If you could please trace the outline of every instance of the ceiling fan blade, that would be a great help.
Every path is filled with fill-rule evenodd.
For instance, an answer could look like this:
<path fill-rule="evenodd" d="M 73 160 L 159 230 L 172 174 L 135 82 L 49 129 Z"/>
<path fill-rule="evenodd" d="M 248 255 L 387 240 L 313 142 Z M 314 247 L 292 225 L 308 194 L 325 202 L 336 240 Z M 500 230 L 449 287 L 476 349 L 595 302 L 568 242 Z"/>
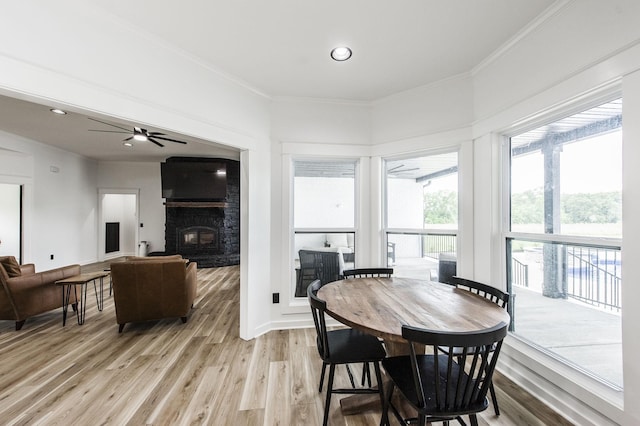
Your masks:
<path fill-rule="evenodd" d="M 160 147 L 164 147 L 164 145 L 150 137 L 148 137 L 148 141 L 149 141 L 159 146 Z"/>
<path fill-rule="evenodd" d="M 126 128 L 122 127 L 112 124 L 99 120 L 89 117 L 87 117 L 88 119 L 107 125 L 121 129 L 126 131 L 131 134 L 131 130 Z"/>
<path fill-rule="evenodd" d="M 174 142 L 182 144 L 187 144 L 187 142 L 182 141 L 168 138 L 157 136 L 153 136 L 157 139 L 159 139 Z"/>
<path fill-rule="evenodd" d="M 147 132 L 148 135 L 152 136 L 156 136 L 165 135 L 164 133 L 158 132 Z"/>
<path fill-rule="evenodd" d="M 116 131 L 104 130 L 90 129 L 87 131 L 100 132 L 117 133 L 125 134 L 129 134 L 132 132 L 126 131 Z"/>
<path fill-rule="evenodd" d="M 124 141 L 128 141 L 134 138 L 133 137 L 133 136 L 130 137 L 123 140 Z"/>

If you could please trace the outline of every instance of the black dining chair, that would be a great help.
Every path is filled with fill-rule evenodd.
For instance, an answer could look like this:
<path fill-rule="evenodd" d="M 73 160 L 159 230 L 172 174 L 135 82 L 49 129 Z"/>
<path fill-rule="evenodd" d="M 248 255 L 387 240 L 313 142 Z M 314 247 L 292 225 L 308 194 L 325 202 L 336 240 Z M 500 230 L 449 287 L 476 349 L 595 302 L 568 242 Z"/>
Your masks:
<path fill-rule="evenodd" d="M 307 287 L 307 293 L 316 330 L 318 352 L 323 362 L 319 390 L 321 393 L 327 364 L 329 368 L 329 373 L 325 406 L 324 412 L 323 425 L 327 425 L 328 421 L 331 398 L 333 394 L 352 394 L 379 393 L 381 402 L 385 401 L 384 396 L 380 364 L 386 355 L 383 345 L 376 337 L 350 328 L 327 331 L 325 320 L 326 302 L 316 295 L 322 284 L 319 280 L 315 280 Z M 356 388 L 351 377 L 352 388 L 333 388 L 335 369 L 337 365 L 343 364 L 347 365 L 356 363 L 373 363 L 375 371 L 378 388 Z"/>
<path fill-rule="evenodd" d="M 459 288 L 469 291 L 487 299 L 506 310 L 510 299 L 510 294 L 488 285 L 456 276 L 451 277 L 451 284 Z M 489 390 L 495 414 L 499 416 L 500 412 L 496 395 L 493 383 L 491 383 Z M 453 352 L 453 355 L 457 356 L 461 353 L 460 348 L 439 347 L 440 351 L 446 353 Z"/>
<path fill-rule="evenodd" d="M 402 335 L 410 344 L 410 355 L 390 357 L 383 360 L 382 364 L 390 380 L 385 397 L 381 425 L 389 425 L 389 408 L 403 425 L 412 424 L 424 425 L 428 422 L 446 422 L 456 420 L 461 424 L 465 424 L 461 416 L 469 415 L 471 425 L 478 425 L 477 413 L 484 411 L 489 405 L 487 394 L 502 345 L 503 340 L 507 333 L 508 324 L 503 322 L 496 326 L 483 330 L 471 332 L 446 332 L 422 329 L 406 325 L 402 325 Z M 418 414 L 418 418 L 404 419 L 392 402 L 393 392 L 398 389 Z M 442 354 L 437 351 L 439 347 L 460 348 L 459 355 L 452 353 Z M 431 354 L 417 354 L 416 344 L 421 348 L 425 345 L 432 350 Z"/>
<path fill-rule="evenodd" d="M 356 269 L 343 270 L 343 275 L 345 279 L 354 278 L 380 277 L 385 277 L 390 278 L 393 274 L 393 268 L 356 268 Z"/>

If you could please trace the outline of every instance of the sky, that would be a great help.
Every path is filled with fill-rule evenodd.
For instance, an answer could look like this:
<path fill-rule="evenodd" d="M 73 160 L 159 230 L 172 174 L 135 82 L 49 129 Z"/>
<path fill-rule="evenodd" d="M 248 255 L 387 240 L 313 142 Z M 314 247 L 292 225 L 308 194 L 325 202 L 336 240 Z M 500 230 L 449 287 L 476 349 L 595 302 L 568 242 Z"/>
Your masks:
<path fill-rule="evenodd" d="M 561 194 L 621 191 L 622 183 L 622 130 L 564 145 L 561 157 Z M 516 193 L 543 187 L 542 154 L 531 154 L 514 159 L 512 166 L 512 192 Z"/>

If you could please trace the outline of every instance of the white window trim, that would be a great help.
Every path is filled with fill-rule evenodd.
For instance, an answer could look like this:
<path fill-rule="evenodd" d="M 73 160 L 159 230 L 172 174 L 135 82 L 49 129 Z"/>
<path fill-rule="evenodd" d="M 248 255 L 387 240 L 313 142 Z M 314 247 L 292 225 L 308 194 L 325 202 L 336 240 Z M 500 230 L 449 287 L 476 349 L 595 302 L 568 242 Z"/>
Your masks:
<path fill-rule="evenodd" d="M 462 142 L 425 150 L 420 150 L 399 155 L 391 155 L 379 157 L 381 161 L 380 179 L 381 191 L 380 207 L 381 231 L 381 244 L 379 248 L 379 261 L 386 265 L 387 252 L 381 248 L 386 247 L 388 234 L 429 235 L 456 235 L 457 259 L 458 274 L 466 276 L 473 276 L 472 264 L 473 252 L 473 196 L 465 200 L 463 197 L 473 193 L 473 165 L 472 142 Z M 388 221 L 387 214 L 387 180 L 386 161 L 438 155 L 457 151 L 458 157 L 458 229 L 404 228 L 387 228 Z M 464 191 L 465 186 L 470 191 Z"/>
<path fill-rule="evenodd" d="M 351 156 L 302 155 L 282 154 L 282 196 L 289 208 L 282 215 L 282 229 L 287 230 L 288 238 L 282 240 L 282 253 L 288 254 L 282 258 L 281 271 L 281 276 L 284 277 L 280 290 L 281 313 L 286 314 L 295 314 L 308 313 L 308 300 L 304 297 L 295 297 L 295 287 L 296 281 L 294 260 L 295 238 L 296 232 L 311 232 L 324 233 L 328 232 L 355 233 L 355 247 L 362 247 L 360 227 L 362 209 L 360 205 L 362 199 L 360 194 L 362 178 L 362 171 L 368 167 L 363 167 L 364 158 Z M 299 160 L 316 161 L 333 161 L 342 160 L 355 162 L 354 211 L 354 228 L 294 228 L 294 162 Z M 356 252 L 356 259 L 360 255 Z"/>
<path fill-rule="evenodd" d="M 569 365 L 522 339 L 510 333 L 504 344 L 502 354 L 498 364 L 500 371 L 525 388 L 534 390 L 534 394 L 545 401 L 556 410 L 566 414 L 574 420 L 580 419 L 586 424 L 604 424 L 613 421 L 620 423 L 623 415 L 624 394 L 621 389 Z M 499 187 L 495 188 L 501 214 L 500 229 L 495 235 L 500 239 L 496 246 L 500 247 L 500 268 L 496 276 L 506 289 L 507 283 L 506 239 L 533 238 L 537 240 L 547 239 L 551 242 L 582 243 L 588 242 L 606 247 L 621 248 L 622 239 L 591 238 L 578 236 L 530 234 L 509 231 L 510 227 L 509 205 L 510 201 L 510 151 L 509 138 L 529 130 L 601 104 L 622 96 L 622 90 L 618 84 L 605 90 L 596 90 L 590 95 L 579 96 L 573 100 L 522 120 L 505 129 L 499 130 L 492 134 L 493 143 L 498 145 L 501 156 Z"/>

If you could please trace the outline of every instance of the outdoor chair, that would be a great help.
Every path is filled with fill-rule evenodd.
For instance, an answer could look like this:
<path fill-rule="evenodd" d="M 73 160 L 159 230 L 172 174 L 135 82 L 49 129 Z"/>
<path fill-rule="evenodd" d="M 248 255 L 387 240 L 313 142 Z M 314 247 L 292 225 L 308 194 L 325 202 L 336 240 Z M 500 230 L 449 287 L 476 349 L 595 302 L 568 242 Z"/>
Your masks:
<path fill-rule="evenodd" d="M 327 425 L 332 394 L 350 394 L 379 393 L 381 402 L 384 400 L 380 362 L 385 358 L 386 353 L 382 344 L 375 336 L 369 335 L 350 328 L 327 331 L 325 320 L 326 302 L 317 297 L 317 292 L 321 286 L 320 280 L 315 280 L 307 287 L 307 293 L 316 330 L 318 351 L 323 363 L 320 381 L 319 392 L 322 390 L 326 368 L 329 364 L 329 373 L 325 406 L 324 412 L 323 425 Z M 347 364 L 370 362 L 374 364 L 378 388 L 356 388 Z M 352 388 L 333 388 L 335 366 L 345 364 L 350 377 Z"/>
<path fill-rule="evenodd" d="M 341 279 L 341 252 L 331 251 L 310 250 L 300 249 L 299 254 L 300 267 L 297 278 L 296 289 L 296 297 L 304 297 L 306 289 L 313 280 L 318 279 L 324 284 Z"/>
<path fill-rule="evenodd" d="M 410 344 L 410 355 L 386 358 L 382 362 L 390 382 L 387 388 L 381 421 L 381 425 L 389 425 L 389 408 L 403 425 L 412 424 L 424 425 L 428 422 L 446 422 L 456 420 L 461 424 L 465 424 L 461 417 L 468 414 L 472 425 L 478 425 L 476 414 L 485 410 L 488 406 L 487 394 L 503 340 L 507 333 L 508 324 L 503 322 L 498 325 L 488 329 L 472 332 L 445 332 L 422 329 L 406 325 L 402 325 L 402 335 Z M 402 393 L 411 406 L 416 409 L 419 417 L 412 419 L 404 419 L 392 402 L 393 393 L 396 388 Z M 459 355 L 451 351 L 447 354 L 438 353 L 439 346 L 460 349 Z M 416 345 L 421 348 L 425 345 L 432 350 L 431 354 L 423 355 L 417 353 Z"/>
<path fill-rule="evenodd" d="M 510 298 L 510 294 L 485 284 L 455 276 L 451 278 L 451 283 L 457 287 L 479 295 L 495 303 L 506 310 Z M 493 383 L 491 383 L 489 388 L 492 402 L 496 416 L 500 415 L 498 403 Z M 439 347 L 441 352 L 448 353 L 452 351 L 454 356 L 459 356 L 461 352 L 460 348 Z"/>

